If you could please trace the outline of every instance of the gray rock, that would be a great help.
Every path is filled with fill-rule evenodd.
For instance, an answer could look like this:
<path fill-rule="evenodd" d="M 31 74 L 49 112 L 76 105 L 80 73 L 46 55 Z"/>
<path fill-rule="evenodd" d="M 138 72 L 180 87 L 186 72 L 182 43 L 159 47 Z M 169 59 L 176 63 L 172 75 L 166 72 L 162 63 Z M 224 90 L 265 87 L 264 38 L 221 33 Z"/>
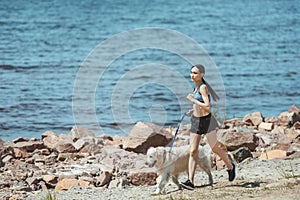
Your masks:
<path fill-rule="evenodd" d="M 238 163 L 239 163 L 248 158 L 253 158 L 253 156 L 250 150 L 248 150 L 250 149 L 246 147 L 242 147 L 232 152 L 235 159 Z"/>

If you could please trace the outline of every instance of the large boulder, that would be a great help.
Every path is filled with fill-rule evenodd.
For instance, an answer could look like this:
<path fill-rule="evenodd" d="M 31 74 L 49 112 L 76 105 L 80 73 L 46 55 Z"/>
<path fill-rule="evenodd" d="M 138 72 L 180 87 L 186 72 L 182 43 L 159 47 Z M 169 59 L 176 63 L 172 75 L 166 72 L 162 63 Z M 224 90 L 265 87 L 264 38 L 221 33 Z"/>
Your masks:
<path fill-rule="evenodd" d="M 247 147 L 250 151 L 254 151 L 255 149 L 259 144 L 259 139 L 254 133 L 250 132 L 231 131 L 227 131 L 229 132 L 225 132 L 220 136 L 218 137 L 222 138 L 220 140 L 226 145 L 228 150 L 231 151 L 233 151 L 238 149 L 241 147 Z"/>
<path fill-rule="evenodd" d="M 143 122 L 138 122 L 132 129 L 129 135 L 125 140 L 123 144 L 123 149 L 124 149 L 128 151 L 132 151 L 138 153 L 146 153 L 149 147 L 165 146 L 171 142 L 173 137 L 172 134 L 161 128 L 161 127 L 151 123 Z"/>

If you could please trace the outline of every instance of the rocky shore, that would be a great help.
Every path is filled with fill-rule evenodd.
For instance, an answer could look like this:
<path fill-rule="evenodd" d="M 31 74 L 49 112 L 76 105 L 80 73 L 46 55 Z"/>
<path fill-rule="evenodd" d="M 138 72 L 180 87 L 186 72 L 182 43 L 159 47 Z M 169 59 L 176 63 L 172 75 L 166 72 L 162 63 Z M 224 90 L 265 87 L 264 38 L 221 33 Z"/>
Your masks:
<path fill-rule="evenodd" d="M 151 196 L 155 189 L 157 175 L 154 168 L 149 168 L 145 163 L 147 149 L 152 146 L 168 146 L 174 137 L 175 128 L 162 129 L 157 125 L 145 122 L 140 122 L 135 125 L 128 136 L 113 136 L 103 135 L 97 136 L 89 130 L 83 127 L 74 126 L 68 134 L 59 134 L 49 131 L 42 134 L 40 138 L 27 139 L 21 138 L 6 142 L 0 140 L 0 199 L 45 199 L 49 192 L 58 199 L 88 199 L 92 198 L 103 199 L 241 199 L 297 199 L 297 192 L 300 188 L 300 108 L 293 104 L 288 110 L 275 117 L 264 117 L 260 112 L 250 113 L 242 118 L 237 118 L 226 120 L 218 131 L 218 137 L 237 162 L 237 179 L 233 182 L 228 182 L 224 163 L 216 156 L 212 156 L 213 172 L 215 184 L 211 186 L 205 186 L 206 182 L 205 174 L 199 171 L 195 178 L 197 188 L 193 191 L 182 190 L 177 191 L 175 185 L 170 182 L 166 187 L 166 195 Z M 189 143 L 188 128 L 183 126 L 175 142 L 175 147 Z M 201 145 L 206 145 L 204 140 Z"/>

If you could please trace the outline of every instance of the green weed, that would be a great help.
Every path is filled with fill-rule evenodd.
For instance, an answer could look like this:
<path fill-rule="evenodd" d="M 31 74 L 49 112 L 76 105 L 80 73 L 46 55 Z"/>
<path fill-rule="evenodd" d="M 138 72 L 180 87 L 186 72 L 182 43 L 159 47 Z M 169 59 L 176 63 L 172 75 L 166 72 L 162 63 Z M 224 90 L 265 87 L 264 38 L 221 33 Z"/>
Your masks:
<path fill-rule="evenodd" d="M 49 191 L 47 195 L 43 200 L 57 200 L 56 194 L 54 192 L 53 194 Z"/>

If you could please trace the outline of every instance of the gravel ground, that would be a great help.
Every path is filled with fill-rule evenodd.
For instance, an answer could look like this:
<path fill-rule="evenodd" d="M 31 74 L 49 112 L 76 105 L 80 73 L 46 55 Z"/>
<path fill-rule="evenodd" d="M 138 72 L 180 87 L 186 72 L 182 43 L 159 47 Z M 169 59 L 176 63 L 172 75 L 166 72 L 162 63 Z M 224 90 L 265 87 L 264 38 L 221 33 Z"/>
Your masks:
<path fill-rule="evenodd" d="M 235 181 L 231 182 L 227 182 L 227 170 L 213 171 L 214 181 L 213 187 L 205 185 L 208 183 L 207 176 L 201 171 L 197 171 L 195 178 L 196 187 L 194 191 L 184 190 L 177 190 L 176 186 L 171 182 L 165 186 L 165 194 L 155 196 L 151 195 L 155 190 L 155 186 L 150 186 L 128 187 L 124 189 L 117 188 L 115 189 L 95 189 L 79 187 L 73 188 L 67 191 L 50 191 L 55 194 L 58 200 L 90 200 L 91 198 L 96 199 L 110 200 L 125 199 L 133 199 L 137 200 L 141 199 L 145 200 L 149 199 L 153 200 L 168 199 L 176 199 L 180 200 L 189 199 L 258 199 L 272 200 L 276 199 L 280 200 L 285 199 L 299 199 L 300 183 L 300 159 L 296 159 L 292 160 L 274 160 L 262 161 L 254 160 L 237 165 L 237 176 Z M 43 200 L 48 193 L 42 192 L 41 193 L 33 194 L 25 200 Z M 184 174 L 179 178 L 182 182 L 186 177 Z"/>

